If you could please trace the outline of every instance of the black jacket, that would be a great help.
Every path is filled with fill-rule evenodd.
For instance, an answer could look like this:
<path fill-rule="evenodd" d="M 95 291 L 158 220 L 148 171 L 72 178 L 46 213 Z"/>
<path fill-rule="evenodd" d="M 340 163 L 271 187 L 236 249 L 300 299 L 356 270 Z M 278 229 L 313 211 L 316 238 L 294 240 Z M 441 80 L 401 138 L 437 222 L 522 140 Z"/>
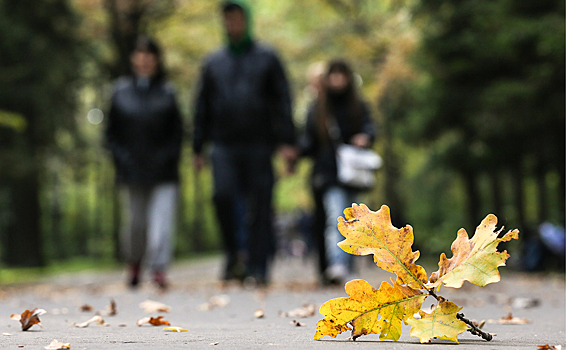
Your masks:
<path fill-rule="evenodd" d="M 207 59 L 202 70 L 196 103 L 196 110 L 194 124 L 194 151 L 199 155 L 205 142 L 210 141 L 226 144 L 261 144 L 266 145 L 293 144 L 295 140 L 291 111 L 291 104 L 288 83 L 281 64 L 273 50 L 254 42 L 246 51 L 240 54 L 235 54 L 226 48 L 219 50 Z"/>
<path fill-rule="evenodd" d="M 329 139 L 324 140 L 321 138 L 316 118 L 317 103 L 313 103 L 309 109 L 305 129 L 300 141 L 301 155 L 311 157 L 313 160 L 312 179 L 311 177 L 312 185 L 314 190 L 323 190 L 330 186 L 339 185 L 337 178 L 336 147 L 336 142 Z M 336 120 L 340 131 L 340 137 L 346 143 L 350 143 L 352 137 L 359 133 L 369 134 L 372 143 L 376 133 L 374 125 L 371 121 L 368 107 L 365 102 L 361 104 L 361 123 L 357 123 L 353 122 L 348 103 L 343 100 L 338 100 L 331 104 L 333 108 L 332 114 Z"/>
<path fill-rule="evenodd" d="M 171 85 L 161 79 L 152 80 L 147 87 L 138 86 L 138 80 L 134 77 L 122 77 L 116 81 L 112 98 L 110 110 L 107 117 L 106 142 L 114 157 L 118 182 L 130 184 L 153 184 L 178 181 L 178 164 L 180 156 L 182 137 L 182 123 L 177 105 L 175 93 Z"/>

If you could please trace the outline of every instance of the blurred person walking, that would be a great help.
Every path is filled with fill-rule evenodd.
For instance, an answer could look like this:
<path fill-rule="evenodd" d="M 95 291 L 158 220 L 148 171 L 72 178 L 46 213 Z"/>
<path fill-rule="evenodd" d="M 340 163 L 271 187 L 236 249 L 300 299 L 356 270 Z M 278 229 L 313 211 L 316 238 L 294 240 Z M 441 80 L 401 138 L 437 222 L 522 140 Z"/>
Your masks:
<path fill-rule="evenodd" d="M 354 202 L 359 191 L 340 183 L 337 176 L 336 148 L 342 142 L 362 148 L 368 148 L 372 145 L 375 135 L 375 129 L 370 120 L 369 109 L 366 103 L 359 95 L 357 91 L 352 70 L 347 62 L 339 59 L 329 62 L 326 74 L 322 77 L 320 93 L 309 109 L 304 133 L 301 138 L 301 154 L 312 158 L 314 162 L 311 180 L 315 196 L 319 196 L 325 217 L 324 241 L 327 267 L 322 278 L 324 282 L 332 284 L 342 284 L 352 273 L 352 256 L 341 250 L 336 244 L 343 239 L 337 228 L 337 218 L 343 215 L 343 211 Z"/>
<path fill-rule="evenodd" d="M 108 119 L 106 134 L 107 146 L 112 153 L 116 170 L 116 179 L 121 191 L 125 215 L 124 225 L 121 234 L 121 251 L 129 265 L 129 285 L 136 288 L 140 281 L 142 263 L 152 271 L 153 280 L 161 290 L 167 288 L 166 271 L 172 255 L 173 231 L 177 212 L 178 188 L 179 177 L 178 170 L 182 138 L 182 123 L 173 87 L 165 78 L 160 49 L 154 40 L 148 37 L 140 37 L 137 41 L 131 57 L 132 75 L 119 78 L 115 83 Z"/>
<path fill-rule="evenodd" d="M 257 285 L 268 284 L 268 263 L 275 250 L 275 241 L 272 223 L 272 197 L 274 181 L 272 158 L 276 147 L 290 165 L 296 157 L 294 127 L 291 115 L 291 104 L 288 84 L 281 62 L 273 50 L 254 40 L 251 34 L 251 18 L 249 8 L 239 1 L 226 1 L 221 7 L 228 44 L 214 53 L 204 63 L 197 97 L 194 125 L 194 140 L 195 165 L 198 170 L 204 165 L 203 148 L 208 141 L 213 143 L 211 155 L 214 183 L 214 202 L 221 231 L 226 260 L 222 280 L 247 279 Z M 242 219 L 245 228 L 247 247 L 246 252 L 238 251 L 237 231 L 241 229 Z M 237 214 L 243 208 L 244 216 Z M 239 269 L 244 264 L 245 270 Z"/>

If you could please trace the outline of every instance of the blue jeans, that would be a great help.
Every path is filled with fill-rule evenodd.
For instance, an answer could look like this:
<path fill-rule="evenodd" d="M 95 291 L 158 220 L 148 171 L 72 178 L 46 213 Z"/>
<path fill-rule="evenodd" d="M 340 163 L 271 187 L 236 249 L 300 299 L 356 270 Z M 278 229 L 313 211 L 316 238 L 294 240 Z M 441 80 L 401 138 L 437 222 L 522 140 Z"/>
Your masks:
<path fill-rule="evenodd" d="M 345 252 L 336 244 L 344 239 L 337 227 L 337 218 L 343 215 L 344 209 L 351 206 L 355 202 L 357 193 L 358 192 L 338 186 L 331 186 L 323 192 L 323 203 L 326 215 L 325 242 L 326 254 L 328 266 L 342 265 L 351 270 L 352 255 Z"/>

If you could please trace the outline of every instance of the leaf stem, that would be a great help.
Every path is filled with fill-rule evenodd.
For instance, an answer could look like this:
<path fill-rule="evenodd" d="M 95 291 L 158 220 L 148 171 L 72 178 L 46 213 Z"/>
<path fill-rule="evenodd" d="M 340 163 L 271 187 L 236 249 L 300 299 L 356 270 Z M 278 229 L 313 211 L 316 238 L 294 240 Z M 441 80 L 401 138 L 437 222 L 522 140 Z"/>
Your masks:
<path fill-rule="evenodd" d="M 479 328 L 471 321 L 466 318 L 465 318 L 463 313 L 458 313 L 457 318 L 465 323 L 470 327 L 468 331 L 474 335 L 480 336 L 482 338 L 487 341 L 491 341 L 494 337 L 492 335 L 483 331 Z M 435 289 L 427 289 L 428 293 L 433 297 L 440 303 L 440 302 L 447 300 L 442 297 L 437 295 L 434 290 Z"/>
<path fill-rule="evenodd" d="M 483 331 L 477 327 L 474 323 L 469 320 L 465 318 L 463 313 L 457 313 L 457 318 L 467 324 L 470 328 L 468 331 L 473 334 L 479 336 L 487 341 L 491 341 L 493 339 L 492 335 Z"/>

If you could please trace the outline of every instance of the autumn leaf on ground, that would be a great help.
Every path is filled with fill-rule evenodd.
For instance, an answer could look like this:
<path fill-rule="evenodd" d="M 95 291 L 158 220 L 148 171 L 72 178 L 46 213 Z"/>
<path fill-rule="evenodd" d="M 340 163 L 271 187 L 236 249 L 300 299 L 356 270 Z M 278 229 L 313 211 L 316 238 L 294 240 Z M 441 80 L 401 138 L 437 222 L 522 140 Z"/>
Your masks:
<path fill-rule="evenodd" d="M 510 312 L 508 315 L 500 318 L 501 319 L 496 320 L 492 320 L 492 319 L 488 320 L 488 323 L 493 324 L 501 324 L 518 325 L 531 323 L 531 321 L 525 318 L 514 317 Z"/>
<path fill-rule="evenodd" d="M 164 331 L 179 332 L 187 332 L 188 330 L 184 328 L 178 327 L 167 327 L 163 328 Z"/>
<path fill-rule="evenodd" d="M 546 345 L 539 345 L 537 346 L 537 350 L 561 350 L 562 348 L 562 346 L 560 345 L 552 346 L 548 344 L 544 344 Z"/>
<path fill-rule="evenodd" d="M 33 310 L 26 310 L 20 315 L 16 314 L 12 314 L 10 318 L 20 322 L 22 326 L 22 331 L 27 331 L 31 327 L 36 324 L 41 327 L 39 316 L 40 316 L 46 313 L 46 310 L 34 308 Z"/>
<path fill-rule="evenodd" d="M 44 349 L 49 350 L 57 350 L 70 349 L 71 347 L 70 343 L 64 343 L 57 341 L 59 340 L 54 339 L 49 345 L 44 347 Z"/>
<path fill-rule="evenodd" d="M 113 316 L 117 315 L 117 307 L 116 303 L 114 299 L 112 299 L 111 298 L 110 303 L 106 308 L 106 315 L 109 316 Z"/>
<path fill-rule="evenodd" d="M 506 233 L 503 237 L 497 238 L 504 228 L 496 231 L 497 217 L 490 213 L 481 223 L 476 229 L 474 236 L 470 240 L 465 229 L 460 229 L 457 237 L 451 247 L 453 255 L 452 259 L 447 259 L 443 252 L 440 257 L 439 270 L 431 275 L 430 281 L 433 287 L 439 287 L 442 283 L 448 287 L 460 288 L 465 280 L 479 286 L 483 286 L 500 280 L 499 272 L 497 268 L 504 265 L 509 256 L 506 251 L 501 252 L 497 252 L 497 247 L 499 243 L 517 239 L 519 231 L 515 229 Z"/>
<path fill-rule="evenodd" d="M 292 317 L 305 318 L 309 317 L 314 316 L 316 312 L 316 308 L 315 305 L 311 304 L 306 304 L 301 307 L 297 308 L 296 308 L 288 312 L 280 312 L 279 315 L 281 317 Z"/>
<path fill-rule="evenodd" d="M 202 311 L 206 311 L 211 310 L 217 307 L 221 307 L 219 308 L 226 307 L 230 302 L 230 296 L 225 294 L 221 294 L 223 295 L 218 295 L 210 297 L 207 303 L 202 304 L 198 306 L 198 309 Z"/>
<path fill-rule="evenodd" d="M 364 255 L 373 254 L 375 263 L 382 269 L 396 274 L 399 280 L 399 284 L 405 284 L 414 289 L 426 289 L 425 285 L 428 281 L 427 274 L 423 267 L 414 264 L 421 254 L 417 251 L 413 252 L 411 248 L 414 240 L 412 227 L 408 225 L 400 229 L 392 226 L 389 208 L 384 205 L 376 212 L 372 211 L 364 204 L 358 205 L 353 203 L 353 206 L 344 210 L 344 217 L 338 217 L 338 229 L 346 239 L 337 244 L 348 253 L 356 255 Z"/>
<path fill-rule="evenodd" d="M 468 326 L 463 322 L 457 319 L 457 314 L 462 308 L 453 303 L 448 301 L 444 301 L 437 306 L 430 314 L 423 311 L 419 311 L 420 319 L 412 317 L 407 320 L 407 323 L 412 326 L 410 334 L 413 337 L 418 337 L 423 344 L 433 338 L 445 339 L 458 343 L 457 336 L 467 330 L 468 330 Z"/>
<path fill-rule="evenodd" d="M 89 326 L 90 324 L 95 322 L 100 326 L 108 326 L 109 324 L 105 322 L 103 318 L 101 316 L 97 315 L 84 322 L 78 324 L 76 323 L 72 324 L 76 327 L 81 328 L 85 328 Z"/>
<path fill-rule="evenodd" d="M 167 305 L 160 302 L 149 300 L 145 300 L 139 304 L 139 307 L 143 309 L 147 313 L 171 312 L 171 307 Z"/>
<path fill-rule="evenodd" d="M 347 324 L 351 323 L 352 329 L 352 336 L 354 340 L 361 335 L 372 334 L 380 334 L 380 339 L 399 340 L 401 333 L 401 323 L 405 321 L 419 310 L 426 296 L 419 291 L 402 285 L 383 282 L 378 291 L 367 282 L 363 280 L 354 280 L 346 283 L 345 289 L 350 298 L 337 298 L 328 301 L 321 306 L 320 311 L 326 318 L 317 322 L 317 330 L 314 336 L 315 341 L 326 335 L 333 337 L 350 329 Z"/>
<path fill-rule="evenodd" d="M 90 312 L 94 309 L 93 308 L 91 305 L 85 304 L 83 305 L 78 309 L 82 312 Z"/>
<path fill-rule="evenodd" d="M 137 321 L 137 326 L 141 326 L 146 323 L 150 324 L 154 326 L 166 325 L 170 325 L 170 322 L 162 319 L 164 317 L 162 316 L 159 316 L 155 317 L 145 317 Z"/>

